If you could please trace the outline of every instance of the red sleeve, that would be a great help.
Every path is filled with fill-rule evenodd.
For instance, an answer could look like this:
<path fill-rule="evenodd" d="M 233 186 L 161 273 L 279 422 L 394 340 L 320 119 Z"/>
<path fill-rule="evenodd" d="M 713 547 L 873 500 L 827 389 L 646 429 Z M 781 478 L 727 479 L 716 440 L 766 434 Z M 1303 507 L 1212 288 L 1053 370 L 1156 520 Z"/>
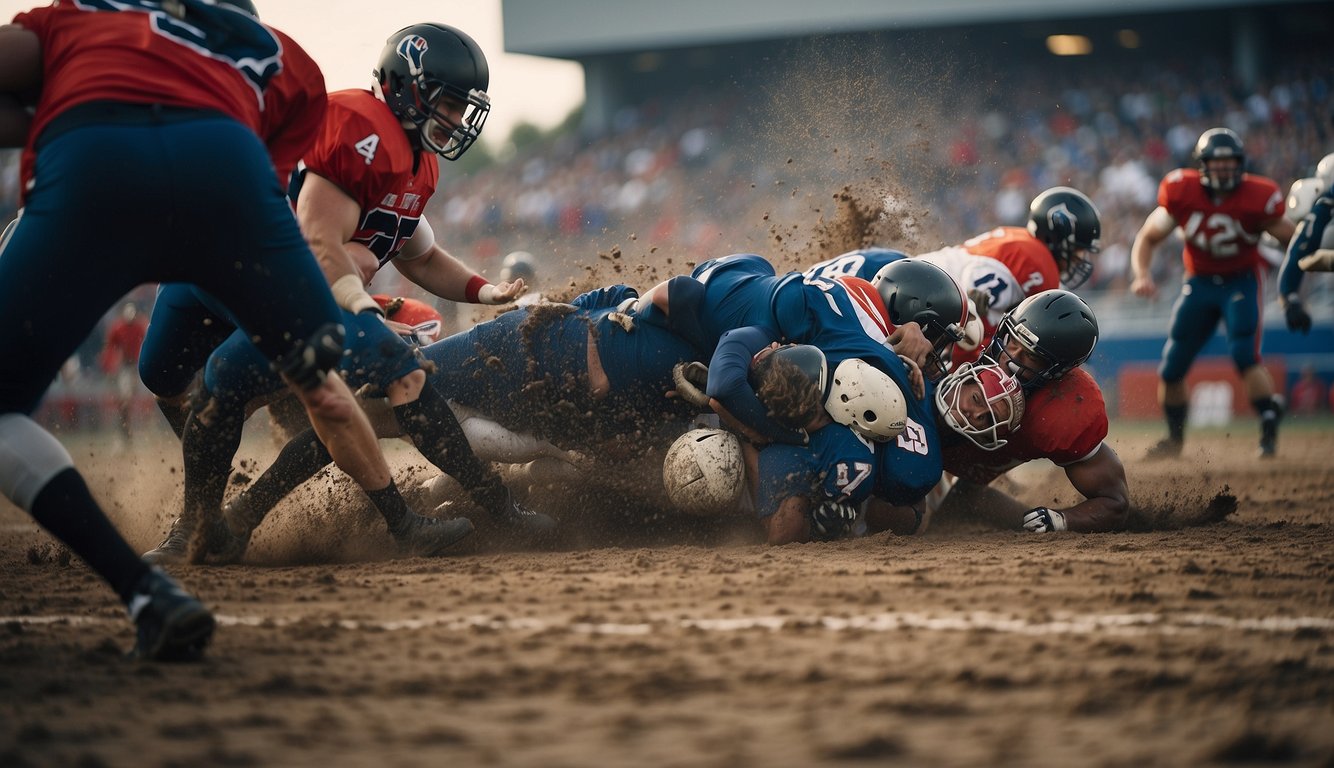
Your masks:
<path fill-rule="evenodd" d="M 382 151 L 378 128 L 373 120 L 362 111 L 351 107 L 347 101 L 336 96 L 330 99 L 326 118 L 313 146 L 304 158 L 306 168 L 333 182 L 366 209 L 369 201 L 363 199 L 363 193 L 371 194 L 381 186 L 377 177 L 392 167 L 387 151 Z M 368 151 L 370 159 L 357 148 L 366 146 L 367 141 L 375 141 L 376 147 Z"/>
<path fill-rule="evenodd" d="M 1100 389 L 1090 375 L 1082 369 L 1075 369 L 1056 381 L 1039 390 L 1033 398 L 1047 406 L 1038 408 L 1042 416 L 1031 423 L 1025 418 L 1022 430 L 1033 429 L 1028 436 L 1040 455 L 1060 466 L 1065 466 L 1088 457 L 1106 438 L 1109 424 L 1105 404 Z"/>
<path fill-rule="evenodd" d="M 284 70 L 271 84 L 266 94 L 266 108 L 263 116 L 262 137 L 267 145 L 281 184 L 285 190 L 296 164 L 314 143 L 327 109 L 327 97 L 323 76 L 318 67 L 305 51 L 288 36 L 277 30 L 273 30 L 284 46 Z"/>

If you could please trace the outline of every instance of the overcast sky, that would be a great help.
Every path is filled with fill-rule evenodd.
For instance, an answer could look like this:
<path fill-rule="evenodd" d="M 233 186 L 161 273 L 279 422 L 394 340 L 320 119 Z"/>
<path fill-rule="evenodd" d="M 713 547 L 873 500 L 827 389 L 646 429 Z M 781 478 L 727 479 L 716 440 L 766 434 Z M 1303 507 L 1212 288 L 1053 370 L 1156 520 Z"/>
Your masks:
<path fill-rule="evenodd" d="M 526 121 L 546 128 L 557 123 L 583 101 L 582 70 L 576 63 L 503 53 L 500 0 L 254 0 L 263 20 L 297 40 L 322 67 L 329 90 L 367 86 L 387 35 L 409 24 L 430 21 L 456 26 L 475 38 L 487 55 L 491 73 L 490 94 L 494 105 L 482 139 L 496 147 L 516 123 Z M 0 18 L 7 23 L 17 12 L 45 4 L 36 0 L 0 0 Z"/>

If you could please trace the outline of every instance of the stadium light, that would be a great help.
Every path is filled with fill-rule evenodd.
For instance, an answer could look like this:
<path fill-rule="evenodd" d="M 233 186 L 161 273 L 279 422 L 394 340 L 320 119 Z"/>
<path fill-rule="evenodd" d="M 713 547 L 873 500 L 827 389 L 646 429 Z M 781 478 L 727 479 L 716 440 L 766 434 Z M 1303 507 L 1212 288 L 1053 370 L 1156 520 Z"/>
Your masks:
<path fill-rule="evenodd" d="M 1049 35 L 1046 39 L 1047 48 L 1053 54 L 1059 56 L 1077 56 L 1090 54 L 1093 47 L 1090 39 L 1082 35 Z"/>

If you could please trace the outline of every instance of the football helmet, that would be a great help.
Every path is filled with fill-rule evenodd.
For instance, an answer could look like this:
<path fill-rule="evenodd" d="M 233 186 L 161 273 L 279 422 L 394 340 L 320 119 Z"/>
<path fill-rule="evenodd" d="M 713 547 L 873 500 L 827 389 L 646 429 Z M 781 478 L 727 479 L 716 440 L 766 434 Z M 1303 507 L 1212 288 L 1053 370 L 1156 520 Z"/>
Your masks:
<path fill-rule="evenodd" d="M 395 329 L 404 340 L 419 346 L 426 346 L 438 340 L 443 327 L 443 316 L 428 304 L 416 299 L 375 294 L 371 298 L 384 309 L 385 319 L 396 325 Z"/>
<path fill-rule="evenodd" d="M 1330 153 L 1325 156 L 1318 162 L 1315 173 L 1315 177 L 1319 180 L 1321 189 L 1320 190 L 1321 194 L 1329 193 L 1334 186 L 1334 153 Z"/>
<path fill-rule="evenodd" d="M 983 356 L 975 362 L 964 364 L 944 378 L 936 389 L 935 400 L 939 414 L 945 425 L 962 435 L 982 450 L 993 451 L 1005 446 L 1008 441 L 1004 438 L 1019 428 L 1025 409 L 1025 399 L 1021 385 L 1014 375 L 990 358 Z M 977 424 L 969 417 L 970 413 L 977 417 Z M 1007 407 L 1001 408 L 1003 402 Z"/>
<path fill-rule="evenodd" d="M 1192 156 L 1198 167 L 1202 185 L 1216 193 L 1224 193 L 1232 190 L 1240 183 L 1245 163 L 1244 146 L 1239 136 L 1228 128 L 1213 128 L 1204 132 L 1197 141 Z M 1216 177 L 1210 174 L 1207 165 L 1208 160 L 1234 158 L 1238 161 L 1234 171 L 1224 176 Z"/>
<path fill-rule="evenodd" d="M 1057 263 L 1061 283 L 1070 288 L 1076 288 L 1086 282 L 1094 270 L 1094 262 L 1086 256 L 1098 253 L 1101 228 L 1099 211 L 1090 199 L 1081 192 L 1069 187 L 1053 187 L 1036 196 L 1030 205 L 1027 229 L 1036 238 L 1046 245 Z"/>
<path fill-rule="evenodd" d="M 835 367 L 824 405 L 833 420 L 849 427 L 855 432 L 873 441 L 882 442 L 892 440 L 902 432 L 906 423 L 906 404 L 902 390 L 887 374 L 859 358 L 848 358 Z"/>
<path fill-rule="evenodd" d="M 871 281 L 879 293 L 890 321 L 895 327 L 911 322 L 917 322 L 935 351 L 927 367 L 938 377 L 944 374 L 950 346 L 963 338 L 968 316 L 967 299 L 962 289 L 950 274 L 930 262 L 909 259 L 903 259 L 887 264 L 878 271 Z"/>
<path fill-rule="evenodd" d="M 1031 392 L 1084 363 L 1092 353 L 1099 336 L 1098 321 L 1088 303 L 1072 292 L 1061 289 L 1053 289 L 1036 294 L 1026 299 L 1004 315 L 984 355 L 993 360 L 1006 360 L 1009 368 L 1020 380 L 1026 392 Z M 1011 339 L 1030 354 L 1022 360 L 1008 353 L 1007 348 Z"/>
<path fill-rule="evenodd" d="M 379 94 L 397 117 L 415 125 L 415 137 L 421 146 L 448 160 L 457 160 L 478 138 L 490 109 L 490 99 L 486 92 L 489 82 L 489 70 L 485 55 L 473 39 L 458 29 L 441 24 L 423 23 L 405 27 L 388 38 L 374 73 Z M 463 107 L 461 119 L 457 121 L 450 115 L 449 106 Z"/>
<path fill-rule="evenodd" d="M 526 283 L 531 285 L 536 277 L 536 261 L 532 254 L 525 251 L 516 251 L 507 255 L 502 262 L 499 280 L 503 282 L 511 282 L 518 278 L 522 278 Z"/>
<path fill-rule="evenodd" d="M 692 430 L 677 438 L 667 451 L 663 467 L 663 482 L 668 496 L 673 505 L 685 513 L 702 516 L 721 515 L 735 513 L 741 500 L 745 484 L 744 461 L 740 442 L 736 436 L 721 429 L 702 428 Z"/>
<path fill-rule="evenodd" d="M 1284 216 L 1294 224 L 1299 223 L 1311 210 L 1316 200 L 1328 188 L 1316 177 L 1297 179 L 1292 185 L 1286 198 Z"/>

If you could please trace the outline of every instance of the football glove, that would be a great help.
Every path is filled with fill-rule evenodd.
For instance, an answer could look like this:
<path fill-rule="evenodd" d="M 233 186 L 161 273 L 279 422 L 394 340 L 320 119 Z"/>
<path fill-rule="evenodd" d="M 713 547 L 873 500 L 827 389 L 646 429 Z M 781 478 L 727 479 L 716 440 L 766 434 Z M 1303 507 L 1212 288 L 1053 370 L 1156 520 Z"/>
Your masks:
<path fill-rule="evenodd" d="M 1068 530 L 1064 513 L 1044 507 L 1036 507 L 1026 514 L 1023 521 L 1023 526 L 1025 530 L 1036 533 L 1063 531 Z"/>
<path fill-rule="evenodd" d="M 708 367 L 702 363 L 693 361 L 688 363 L 682 362 L 676 364 L 673 368 L 672 375 L 677 395 L 684 401 L 704 410 L 710 410 L 709 397 L 706 393 L 707 385 Z"/>
<path fill-rule="evenodd" d="M 1288 329 L 1292 331 L 1300 331 L 1303 335 L 1308 334 L 1312 326 L 1312 318 L 1305 310 L 1300 300 L 1289 300 L 1285 309 L 1285 318 Z"/>
<path fill-rule="evenodd" d="M 811 530 L 812 538 L 822 541 L 832 541 L 840 538 L 848 533 L 858 514 L 858 507 L 830 499 L 825 499 L 811 511 Z"/>

